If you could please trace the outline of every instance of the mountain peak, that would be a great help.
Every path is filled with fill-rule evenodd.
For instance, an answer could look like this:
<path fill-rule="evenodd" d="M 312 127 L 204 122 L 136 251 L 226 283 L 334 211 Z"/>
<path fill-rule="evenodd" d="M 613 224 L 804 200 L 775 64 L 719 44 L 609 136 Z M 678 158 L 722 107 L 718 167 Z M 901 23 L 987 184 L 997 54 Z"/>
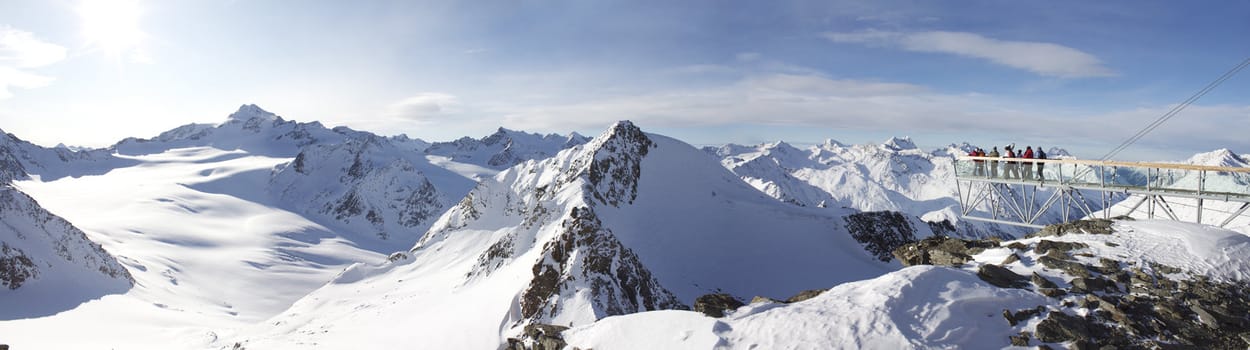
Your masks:
<path fill-rule="evenodd" d="M 885 147 L 896 151 L 912 149 L 917 149 L 917 147 L 911 139 L 910 137 L 891 137 L 890 139 L 886 140 L 883 144 Z"/>
<path fill-rule="evenodd" d="M 246 121 L 259 118 L 264 121 L 272 121 L 280 118 L 276 114 L 269 112 L 254 104 L 244 104 L 235 112 L 228 117 L 228 121 Z"/>
<path fill-rule="evenodd" d="M 618 121 L 602 134 L 587 144 L 586 158 L 581 159 L 577 162 L 585 165 L 579 167 L 588 179 L 587 189 L 593 198 L 606 205 L 618 206 L 622 203 L 632 203 L 637 194 L 637 182 L 641 173 L 640 164 L 649 151 L 655 144 L 642 130 L 629 121 Z"/>
<path fill-rule="evenodd" d="M 829 138 L 830 139 L 825 139 L 823 143 L 822 144 L 823 148 L 837 148 L 846 147 L 847 145 L 843 143 L 833 139 Z"/>
<path fill-rule="evenodd" d="M 1237 154 L 1226 148 L 1222 148 L 1209 152 L 1196 154 L 1187 160 L 1186 163 L 1197 165 L 1229 167 L 1245 167 L 1249 165 Z"/>
<path fill-rule="evenodd" d="M 626 120 L 621 120 L 613 124 L 608 130 L 607 134 L 615 134 L 621 132 L 625 133 L 630 134 L 642 133 L 641 129 L 636 126 L 632 121 Z"/>

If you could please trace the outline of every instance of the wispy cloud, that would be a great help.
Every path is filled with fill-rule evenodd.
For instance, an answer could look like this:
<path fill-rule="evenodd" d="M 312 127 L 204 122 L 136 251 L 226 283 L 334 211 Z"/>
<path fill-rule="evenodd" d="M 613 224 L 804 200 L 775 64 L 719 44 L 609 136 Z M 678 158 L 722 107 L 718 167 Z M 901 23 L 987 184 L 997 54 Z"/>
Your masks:
<path fill-rule="evenodd" d="M 852 32 L 836 32 L 824 33 L 825 37 L 833 42 L 862 44 L 872 46 L 894 48 L 916 52 L 945 53 L 988 60 L 994 63 L 1033 72 L 1040 75 L 1067 78 L 1101 77 L 1114 76 L 1114 72 L 1103 64 L 1096 56 L 1073 48 L 1051 43 L 1039 42 L 998 40 L 973 33 L 941 31 L 913 32 L 901 32 L 870 30 Z"/>
<path fill-rule="evenodd" d="M 66 55 L 66 48 L 40 40 L 31 33 L 6 26 L 0 26 L 0 100 L 13 96 L 8 88 L 13 87 L 28 89 L 46 86 L 55 79 L 30 72 L 28 70 L 53 64 L 64 59 Z"/>
<path fill-rule="evenodd" d="M 459 104 L 458 98 L 453 95 L 443 93 L 431 92 L 417 94 L 403 99 L 388 106 L 386 113 L 389 117 L 415 121 L 418 122 L 432 122 L 447 115 L 452 112 Z"/>
<path fill-rule="evenodd" d="M 967 115 L 976 113 L 977 108 L 963 96 L 936 94 L 921 86 L 911 84 L 862 80 L 836 79 L 815 75 L 773 73 L 749 76 L 727 85 L 693 89 L 674 90 L 640 95 L 620 96 L 558 105 L 524 106 L 508 108 L 499 112 L 506 115 L 506 125 L 524 125 L 546 129 L 598 127 L 614 120 L 629 119 L 651 125 L 676 127 L 731 124 L 735 123 L 813 125 L 842 125 L 852 128 L 876 128 L 887 129 L 927 124 L 937 128 L 957 127 L 960 120 L 970 120 Z M 955 123 L 932 123 L 934 115 L 949 116 Z M 988 121 L 988 118 L 977 118 L 976 121 Z"/>

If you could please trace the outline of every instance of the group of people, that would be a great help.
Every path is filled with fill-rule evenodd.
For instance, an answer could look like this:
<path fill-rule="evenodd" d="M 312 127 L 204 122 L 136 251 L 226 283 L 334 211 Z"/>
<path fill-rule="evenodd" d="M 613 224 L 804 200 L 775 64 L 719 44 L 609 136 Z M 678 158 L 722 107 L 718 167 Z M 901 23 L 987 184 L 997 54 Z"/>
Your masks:
<path fill-rule="evenodd" d="M 1010 159 L 1001 161 L 1003 170 L 1002 177 L 1006 179 L 1044 180 L 1043 171 L 1045 163 L 1029 161 L 1028 159 L 1047 159 L 1047 155 L 1040 146 L 1035 151 L 1031 146 L 1027 146 L 1022 152 L 1016 152 L 1014 144 L 1005 146 L 1005 153 L 1000 154 L 996 146 L 987 154 L 982 148 L 976 148 L 967 155 L 971 156 Z M 975 176 L 987 176 L 985 160 L 975 159 Z M 995 178 L 999 177 L 999 160 L 990 160 L 988 176 Z"/>

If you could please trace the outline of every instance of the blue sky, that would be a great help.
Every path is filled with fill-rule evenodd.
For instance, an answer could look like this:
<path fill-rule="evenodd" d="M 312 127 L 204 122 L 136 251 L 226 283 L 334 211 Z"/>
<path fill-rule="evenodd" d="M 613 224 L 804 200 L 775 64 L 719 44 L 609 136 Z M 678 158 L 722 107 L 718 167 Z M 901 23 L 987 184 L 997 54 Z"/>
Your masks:
<path fill-rule="evenodd" d="M 596 134 L 615 120 L 630 119 L 645 129 L 700 145 L 781 140 L 803 145 L 830 138 L 846 143 L 878 142 L 892 136 L 910 136 L 925 148 L 966 141 L 987 146 L 1009 142 L 1068 148 L 1089 159 L 1098 157 L 1250 55 L 1249 3 L 1242 1 L 1012 1 L 286 1 L 0 0 L 0 128 L 37 143 L 105 146 L 127 136 L 147 137 L 188 122 L 220 122 L 240 104 L 254 103 L 290 119 L 346 126 L 389 135 L 401 133 L 433 141 L 490 134 L 498 126 L 529 131 Z M 1250 73 L 1241 73 L 1124 153 L 1124 159 L 1175 159 L 1220 147 L 1250 153 Z"/>

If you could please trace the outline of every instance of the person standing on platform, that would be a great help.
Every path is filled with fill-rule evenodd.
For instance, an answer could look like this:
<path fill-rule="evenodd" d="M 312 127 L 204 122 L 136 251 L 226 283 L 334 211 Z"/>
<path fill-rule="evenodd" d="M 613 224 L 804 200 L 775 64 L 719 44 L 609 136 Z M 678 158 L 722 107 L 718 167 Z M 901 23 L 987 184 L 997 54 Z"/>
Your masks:
<path fill-rule="evenodd" d="M 998 169 L 999 161 L 995 160 L 991 160 L 989 164 L 990 169 L 990 177 L 993 178 L 998 177 Z M 987 157 L 994 158 L 998 158 L 1001 156 L 996 146 L 992 148 L 991 152 L 987 154 Z"/>
<path fill-rule="evenodd" d="M 1038 162 L 1036 168 L 1036 178 L 1040 181 L 1044 181 L 1043 169 L 1045 164 L 1044 162 Z M 1039 147 L 1035 155 L 1035 159 L 1043 160 L 1047 159 L 1047 156 L 1040 146 Z"/>
<path fill-rule="evenodd" d="M 1008 179 L 1019 178 L 1018 165 L 1015 160 L 1012 160 L 1017 157 L 1011 146 L 1007 146 L 1005 149 L 1006 152 L 1003 158 L 1005 158 L 1004 163 L 1004 178 Z"/>
<path fill-rule="evenodd" d="M 1030 159 L 1034 158 L 1034 152 L 1031 146 L 1026 146 L 1026 150 L 1024 152 L 1021 156 L 1022 160 L 1021 162 L 1023 166 L 1022 172 L 1025 179 L 1031 180 L 1033 176 L 1033 163 Z"/>
<path fill-rule="evenodd" d="M 974 164 L 974 176 L 983 176 L 984 172 L 982 160 L 976 159 L 973 160 Z M 974 149 L 967 154 L 967 155 L 971 157 L 978 157 L 979 155 L 978 150 Z"/>

